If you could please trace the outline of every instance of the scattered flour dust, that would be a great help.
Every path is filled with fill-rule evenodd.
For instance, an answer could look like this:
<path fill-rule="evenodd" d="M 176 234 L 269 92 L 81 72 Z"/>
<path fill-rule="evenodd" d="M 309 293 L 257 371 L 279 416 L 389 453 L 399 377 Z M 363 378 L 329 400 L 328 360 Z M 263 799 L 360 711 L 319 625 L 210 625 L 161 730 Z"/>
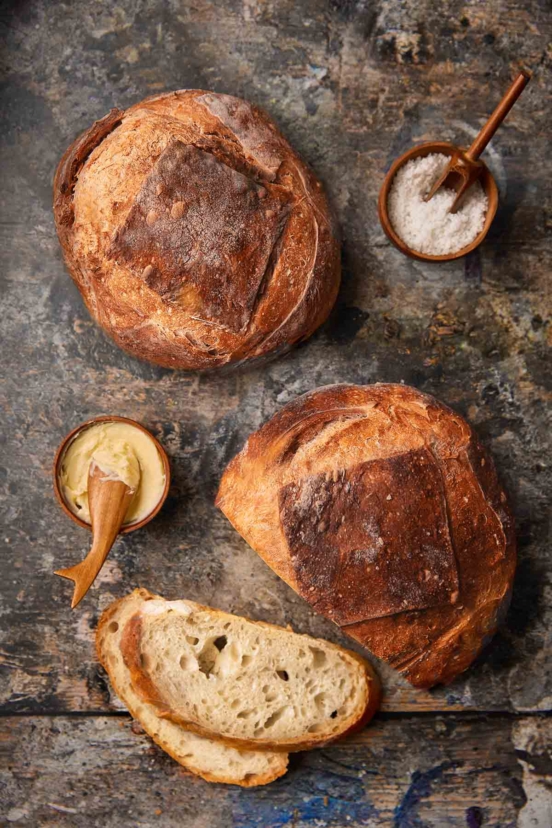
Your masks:
<path fill-rule="evenodd" d="M 448 213 L 456 193 L 450 188 L 441 188 L 427 203 L 423 199 L 449 162 L 449 156 L 433 153 L 426 156 L 411 159 L 398 170 L 394 177 L 388 197 L 388 212 L 391 223 L 398 236 L 413 250 L 430 255 L 443 255 L 455 253 L 470 244 L 483 229 L 488 201 L 480 182 L 476 181 L 468 191 L 456 213 Z"/>

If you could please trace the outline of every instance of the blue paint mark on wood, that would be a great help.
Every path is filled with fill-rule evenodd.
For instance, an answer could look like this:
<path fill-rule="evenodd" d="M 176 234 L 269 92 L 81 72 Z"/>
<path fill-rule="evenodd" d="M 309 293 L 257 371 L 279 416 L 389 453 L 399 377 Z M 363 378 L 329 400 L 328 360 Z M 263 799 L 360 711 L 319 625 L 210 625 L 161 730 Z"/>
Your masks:
<path fill-rule="evenodd" d="M 370 801 L 363 783 L 355 770 L 349 775 L 345 766 L 343 774 L 316 767 L 301 766 L 291 770 L 287 776 L 265 788 L 252 790 L 244 789 L 232 791 L 233 809 L 233 828 L 279 828 L 283 826 L 314 825 L 318 828 L 336 826 L 360 826 L 373 824 L 380 814 Z"/>
<path fill-rule="evenodd" d="M 410 784 L 400 803 L 395 810 L 393 828 L 423 828 L 423 824 L 418 817 L 417 810 L 421 801 L 428 799 L 431 794 L 433 784 L 441 779 L 447 770 L 457 768 L 460 763 L 445 762 L 427 771 L 415 771 L 412 775 Z"/>
<path fill-rule="evenodd" d="M 469 807 L 466 811 L 466 822 L 467 828 L 480 828 L 483 824 L 484 815 L 482 810 L 478 807 Z"/>

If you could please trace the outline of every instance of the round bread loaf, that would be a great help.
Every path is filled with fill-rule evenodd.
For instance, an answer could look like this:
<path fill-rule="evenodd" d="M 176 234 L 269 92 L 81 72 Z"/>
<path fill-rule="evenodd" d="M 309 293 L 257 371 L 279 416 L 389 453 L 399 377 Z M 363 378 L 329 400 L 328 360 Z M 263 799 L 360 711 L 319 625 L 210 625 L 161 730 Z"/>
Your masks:
<path fill-rule="evenodd" d="M 54 210 L 57 229 L 68 268 L 94 318 L 128 353 L 164 366 L 185 369 L 204 369 L 284 350 L 310 334 L 325 320 L 335 300 L 339 284 L 339 249 L 326 198 L 318 181 L 263 112 L 242 99 L 196 90 L 181 91 L 149 98 L 125 111 L 114 110 L 72 143 L 59 164 L 54 183 Z"/>
<path fill-rule="evenodd" d="M 292 402 L 249 438 L 242 452 L 226 467 L 216 503 L 251 546 L 291 586 L 316 609 L 421 688 L 449 682 L 470 665 L 497 626 L 508 605 L 515 568 L 515 539 L 511 513 L 491 460 L 464 419 L 434 398 L 402 385 L 377 384 L 365 387 L 342 385 L 319 389 Z"/>

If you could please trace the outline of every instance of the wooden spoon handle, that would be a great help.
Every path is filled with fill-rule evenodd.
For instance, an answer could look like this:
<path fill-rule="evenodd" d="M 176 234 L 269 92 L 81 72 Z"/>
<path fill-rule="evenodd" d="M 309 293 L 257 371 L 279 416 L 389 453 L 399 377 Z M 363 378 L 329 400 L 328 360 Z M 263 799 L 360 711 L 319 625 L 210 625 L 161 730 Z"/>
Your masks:
<path fill-rule="evenodd" d="M 71 609 L 75 608 L 87 592 L 94 581 L 104 562 L 113 544 L 115 538 L 113 538 L 109 544 L 94 544 L 85 559 L 78 564 L 69 568 L 55 571 L 55 574 L 73 581 L 75 585 L 71 605 Z"/>
<path fill-rule="evenodd" d="M 71 608 L 75 608 L 87 592 L 94 581 L 102 566 L 117 536 L 128 505 L 128 500 L 125 504 L 125 508 L 118 525 L 113 525 L 110 531 L 104 534 L 94 536 L 92 547 L 84 560 L 72 567 L 56 571 L 55 574 L 73 581 L 75 586 L 71 604 Z"/>
<path fill-rule="evenodd" d="M 71 607 L 75 608 L 91 586 L 102 566 L 118 534 L 134 493 L 124 482 L 117 480 L 102 479 L 102 473 L 95 468 L 90 476 L 88 492 L 93 534 L 93 541 L 91 549 L 83 561 L 71 568 L 55 571 L 57 575 L 74 581 L 75 587 Z"/>
<path fill-rule="evenodd" d="M 531 73 L 525 70 L 521 70 L 484 126 L 481 130 L 472 144 L 465 154 L 468 159 L 477 160 L 479 156 L 483 151 L 510 110 L 531 78 Z"/>

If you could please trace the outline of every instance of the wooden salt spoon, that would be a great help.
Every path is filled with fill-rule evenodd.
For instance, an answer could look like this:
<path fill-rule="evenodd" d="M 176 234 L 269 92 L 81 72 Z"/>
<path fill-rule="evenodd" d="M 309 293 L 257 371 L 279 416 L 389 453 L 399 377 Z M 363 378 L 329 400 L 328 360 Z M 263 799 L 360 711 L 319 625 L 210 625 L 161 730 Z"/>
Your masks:
<path fill-rule="evenodd" d="M 55 574 L 73 581 L 75 585 L 71 608 L 75 608 L 90 588 L 102 566 L 121 528 L 125 516 L 135 493 L 121 480 L 113 479 L 93 461 L 90 465 L 88 480 L 88 500 L 93 536 L 92 546 L 86 558 L 75 566 L 65 569 L 57 570 Z"/>
<path fill-rule="evenodd" d="M 505 94 L 500 102 L 467 151 L 457 148 L 453 154 L 449 163 L 441 177 L 437 180 L 424 200 L 429 201 L 442 186 L 455 190 L 457 194 L 449 212 L 455 213 L 464 194 L 480 176 L 483 168 L 483 164 L 477 160 L 532 77 L 528 71 L 522 69 Z"/>

